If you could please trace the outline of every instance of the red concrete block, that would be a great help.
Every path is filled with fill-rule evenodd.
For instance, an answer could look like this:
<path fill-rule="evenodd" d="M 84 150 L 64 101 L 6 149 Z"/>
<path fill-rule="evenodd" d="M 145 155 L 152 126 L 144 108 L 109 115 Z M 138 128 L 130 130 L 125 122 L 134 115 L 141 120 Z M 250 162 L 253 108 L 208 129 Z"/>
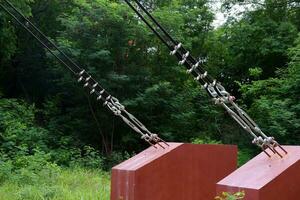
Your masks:
<path fill-rule="evenodd" d="M 245 200 L 296 200 L 300 199 L 300 146 L 283 146 L 289 152 L 283 159 L 275 155 L 271 158 L 268 158 L 263 152 L 222 180 L 217 185 L 217 193 L 219 194 L 224 191 L 234 193 L 240 191 L 245 191 L 246 195 Z"/>
<path fill-rule="evenodd" d="M 215 186 L 217 182 L 235 170 L 237 166 L 237 147 L 229 145 L 200 145 L 177 143 L 169 143 L 170 146 L 166 149 L 151 147 L 126 161 L 116 166 L 112 170 L 111 200 L 203 200 L 214 199 L 215 195 Z"/>

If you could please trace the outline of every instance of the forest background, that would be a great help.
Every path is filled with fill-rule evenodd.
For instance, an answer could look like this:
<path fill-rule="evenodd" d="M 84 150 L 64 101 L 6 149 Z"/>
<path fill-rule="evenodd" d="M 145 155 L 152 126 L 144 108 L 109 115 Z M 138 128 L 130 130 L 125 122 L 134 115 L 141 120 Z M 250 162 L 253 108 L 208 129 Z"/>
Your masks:
<path fill-rule="evenodd" d="M 65 68 L 61 65 L 27 33 L 0 9 L 0 200 L 22 199 L 109 199 L 109 172 L 112 166 L 145 149 L 148 145 L 133 131 L 95 100 L 88 95 Z M 65 52 L 91 73 L 109 92 L 115 96 L 141 121 L 153 132 L 157 133 L 166 141 L 205 143 L 237 144 L 239 148 L 239 165 L 261 151 L 251 144 L 251 137 L 235 123 L 223 109 L 213 104 L 209 97 L 175 60 L 164 46 L 146 26 L 140 21 L 123 1 L 113 0 L 13 0 L 11 1 Z M 268 135 L 272 135 L 282 144 L 300 144 L 300 2 L 295 0 L 223 0 L 219 2 L 207 0 L 149 0 L 142 1 L 158 20 L 171 34 L 193 52 L 194 57 L 206 58 L 205 68 L 225 86 L 238 99 L 238 103 L 248 112 Z M 233 15 L 229 15 L 225 23 L 217 27 L 213 26 L 215 15 L 213 7 L 217 3 L 222 3 L 222 13 L 230 13 L 235 6 L 246 7 Z"/>

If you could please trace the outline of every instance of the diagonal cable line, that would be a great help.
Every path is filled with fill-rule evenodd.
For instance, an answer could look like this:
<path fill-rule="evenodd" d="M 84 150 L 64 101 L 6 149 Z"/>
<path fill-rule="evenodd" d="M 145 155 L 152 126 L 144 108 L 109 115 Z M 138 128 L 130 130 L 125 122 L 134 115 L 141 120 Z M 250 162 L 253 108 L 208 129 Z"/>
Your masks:
<path fill-rule="evenodd" d="M 187 72 L 193 75 L 196 81 L 198 81 L 217 105 L 221 105 L 238 124 L 247 132 L 253 137 L 252 143 L 258 146 L 271 158 L 270 154 L 266 150 L 268 149 L 281 157 L 284 157 L 277 151 L 276 147 L 279 147 L 285 154 L 289 153 L 273 138 L 275 137 L 270 137 L 265 134 L 248 114 L 239 107 L 235 102 L 235 97 L 231 96 L 221 84 L 215 79 L 209 76 L 207 71 L 202 68 L 202 64 L 201 60 L 197 61 L 191 54 L 192 53 L 184 48 L 182 43 L 177 42 L 158 22 L 138 0 L 124 0 L 133 10 L 139 17 L 155 34 L 166 45 L 170 51 L 170 55 L 173 55 L 179 59 L 179 65 L 183 65 L 187 68 Z"/>
<path fill-rule="evenodd" d="M 52 54 L 59 62 L 73 73 L 78 79 L 77 81 L 87 90 L 89 91 L 89 94 L 94 96 L 99 102 L 100 100 L 103 102 L 103 106 L 107 107 L 114 115 L 118 116 L 130 127 L 136 132 L 141 135 L 141 139 L 145 140 L 148 143 L 152 146 L 156 148 L 160 147 L 165 148 L 169 146 L 165 141 L 161 139 L 158 135 L 151 132 L 133 115 L 126 110 L 125 106 L 122 105 L 117 98 L 111 95 L 88 73 L 84 69 L 78 65 L 66 54 L 53 42 L 38 28 L 17 9 L 12 3 L 7 0 L 3 0 L 4 3 L 0 2 L 0 7 L 9 15 L 25 30 L 33 37 L 37 40 L 39 44 Z M 59 54 L 55 53 L 56 50 Z"/>

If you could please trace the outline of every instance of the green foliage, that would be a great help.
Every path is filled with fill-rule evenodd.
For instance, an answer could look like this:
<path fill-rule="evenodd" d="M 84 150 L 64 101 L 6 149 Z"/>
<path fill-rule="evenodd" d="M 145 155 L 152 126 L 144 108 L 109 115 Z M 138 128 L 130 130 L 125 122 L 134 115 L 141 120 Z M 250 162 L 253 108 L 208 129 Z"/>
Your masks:
<path fill-rule="evenodd" d="M 287 50 L 293 46 L 293 43 L 297 36 L 299 24 L 295 23 L 292 18 L 287 12 L 294 10 L 292 0 L 290 5 L 284 4 L 281 7 L 278 1 L 271 0 L 261 4 L 256 1 L 249 1 L 249 4 L 254 4 L 253 9 L 246 9 L 245 13 L 237 17 L 241 19 L 230 20 L 214 34 L 211 39 L 206 41 L 209 46 L 215 47 L 209 53 L 211 59 L 207 65 L 216 70 L 223 75 L 221 78 L 225 84 L 232 88 L 235 93 L 238 93 L 238 86 L 234 84 L 229 84 L 235 80 L 244 83 L 248 83 L 258 78 L 248 73 L 249 69 L 258 66 L 260 67 L 262 71 L 259 78 L 263 79 L 267 79 L 274 76 L 277 69 L 285 66 L 288 61 Z M 228 0 L 224 1 L 226 5 L 231 4 L 247 3 L 242 1 L 234 1 Z"/>
<path fill-rule="evenodd" d="M 245 193 L 243 192 L 238 192 L 234 194 L 228 193 L 229 192 L 224 192 L 223 191 L 222 196 L 218 196 L 214 199 L 217 200 L 240 200 L 244 199 L 245 195 Z"/>
<path fill-rule="evenodd" d="M 103 163 L 104 161 L 103 169 L 107 171 L 111 170 L 111 168 L 130 158 L 135 155 L 133 154 L 130 155 L 128 152 L 120 153 L 122 152 L 113 152 L 112 154 L 106 157 L 105 156 Z"/>
<path fill-rule="evenodd" d="M 224 143 L 237 143 L 245 150 L 250 144 L 239 136 L 244 133 L 227 115 L 210 103 L 207 97 L 185 73 L 168 54 L 162 44 L 134 15 L 127 5 L 116 1 L 98 0 L 93 2 L 87 1 L 41 1 L 28 1 L 12 2 L 30 17 L 68 54 L 87 69 L 114 95 L 127 105 L 128 109 L 147 125 L 149 129 L 162 135 L 166 140 L 177 141 L 191 141 L 195 138 L 209 138 L 213 141 L 220 141 Z M 13 50 L 6 50 L 3 42 L 1 48 L 11 56 L 6 56 L 5 70 L 1 70 L 0 85 L 3 97 L 13 97 L 25 100 L 29 105 L 19 100 L 2 100 L 1 127 L 2 151 L 12 157 L 18 154 L 32 155 L 34 149 L 50 152 L 52 161 L 65 166 L 74 165 L 78 160 L 88 166 L 103 166 L 102 155 L 110 156 L 114 160 L 113 156 L 125 151 L 134 152 L 143 149 L 146 145 L 140 142 L 138 137 L 120 121 L 99 107 L 96 102 L 86 96 L 83 91 L 56 61 L 36 44 L 29 35 L 23 33 L 19 27 L 7 24 L 9 17 L 1 12 L 4 17 L 0 33 L 7 36 L 0 37 Z M 207 1 L 172 1 L 150 1 L 148 6 L 156 17 L 178 40 L 182 41 L 198 55 L 208 57 L 207 68 L 211 74 L 219 77 L 234 95 L 243 97 L 241 104 L 245 103 L 254 117 L 258 120 L 266 132 L 274 133 L 281 139 L 288 134 L 294 135 L 289 141 L 298 142 L 295 131 L 298 127 L 297 84 L 292 82 L 298 77 L 284 75 L 279 79 L 275 72 L 290 71 L 297 72 L 297 65 L 291 64 L 288 70 L 284 70 L 289 58 L 291 63 L 297 48 L 292 48 L 298 31 L 294 16 L 298 14 L 292 5 L 281 8 L 281 13 L 270 9 L 278 4 L 269 0 L 264 6 L 256 6 L 255 9 L 246 11 L 240 20 L 229 20 L 223 27 L 213 30 L 211 26 L 213 16 L 207 5 Z M 284 95 L 288 90 L 292 98 L 285 99 Z M 265 112 L 269 119 L 262 117 L 261 112 Z M 10 40 L 21 45 L 9 45 Z M 87 154 L 87 148 L 96 149 Z M 234 1 L 228 1 L 228 5 L 238 3 Z M 285 84 L 294 88 L 280 87 Z M 93 158 L 100 161 L 93 163 Z M 9 33 L 4 29 L 11 29 Z M 275 96 L 269 97 L 272 92 Z"/>
<path fill-rule="evenodd" d="M 0 99 L 0 134 L 1 138 L 0 149 L 0 154 L 5 155 L 7 159 L 20 158 L 22 161 L 16 163 L 21 163 L 25 164 L 22 159 L 24 155 L 26 159 L 31 157 L 26 157 L 36 153 L 36 151 L 49 152 L 46 159 L 64 166 L 72 165 L 78 165 L 83 167 L 98 168 L 102 166 L 102 159 L 98 151 L 87 145 L 82 147 L 72 144 L 72 138 L 64 135 L 54 135 L 58 132 L 50 132 L 48 129 L 42 128 L 36 123 L 36 115 L 39 113 L 35 106 L 28 106 L 25 102 L 12 99 Z"/>
<path fill-rule="evenodd" d="M 0 14 L 0 42 L 1 46 L 0 51 L 0 64 L 3 64 L 2 61 L 6 61 L 8 60 L 16 53 L 17 49 L 17 40 L 16 36 L 15 29 L 12 25 L 12 21 L 8 15 L 3 11 L 1 9 Z M 31 0 L 14 0 L 12 1 L 11 1 L 15 6 L 23 12 L 25 16 L 27 16 L 31 15 L 31 10 L 28 4 L 33 1 Z M 1 67 L 0 65 L 0 70 L 5 70 Z"/>
<path fill-rule="evenodd" d="M 258 78 L 260 77 L 262 73 L 262 69 L 258 67 L 254 67 L 256 68 L 249 68 L 249 74 L 251 77 Z"/>
<path fill-rule="evenodd" d="M 77 156 L 73 156 L 70 165 L 73 166 L 79 166 L 83 168 L 92 168 L 90 169 L 102 168 L 104 167 L 103 158 L 99 155 L 99 151 L 98 151 L 93 148 L 89 146 L 85 146 L 81 152 L 79 150 Z M 82 154 L 84 155 L 81 155 Z"/>
<path fill-rule="evenodd" d="M 55 183 L 55 182 L 60 171 L 59 167 L 57 165 L 50 162 L 50 155 L 42 152 L 36 152 L 35 154 L 28 156 L 21 156 L 15 157 L 12 163 L 13 167 L 10 174 L 9 173 L 9 178 L 5 181 L 9 180 L 15 183 L 15 184 L 22 185 L 25 183 L 28 185 Z M 9 160 L 8 163 L 10 163 Z M 44 178 L 47 177 L 47 179 Z"/>
<path fill-rule="evenodd" d="M 239 149 L 238 152 L 238 166 L 242 166 L 243 165 L 247 162 L 254 157 L 257 152 L 252 148 L 241 148 L 243 149 Z"/>
<path fill-rule="evenodd" d="M 300 68 L 299 55 L 300 43 L 298 38 L 295 47 L 290 49 L 289 54 L 291 60 L 287 69 L 281 70 L 278 71 L 278 77 L 265 80 L 256 81 L 251 84 L 243 85 L 241 89 L 245 100 L 250 103 L 250 111 L 260 123 L 265 130 L 280 138 L 281 141 L 292 144 L 296 144 L 299 142 L 298 131 L 300 126 L 299 115 L 299 100 L 298 98 L 300 93 L 299 85 L 300 75 L 299 66 Z"/>
<path fill-rule="evenodd" d="M 46 138 L 48 137 L 49 133 L 44 129 L 35 125 L 34 120 L 35 107 L 26 105 L 24 102 L 13 99 L 0 99 L 0 138 L 2 142 L 0 144 L 0 150 L 4 153 L 12 157 L 19 154 L 27 154 L 33 151 L 33 149 L 37 149 L 46 150 Z"/>
<path fill-rule="evenodd" d="M 109 169 L 116 164 L 147 147 L 137 134 L 125 125 L 122 120 L 116 118 L 90 97 L 86 93 L 56 60 L 36 43 L 33 38 L 13 22 L 10 17 L 1 10 L 0 15 L 0 197 L 6 199 L 90 199 L 96 197 L 108 199 L 108 177 L 96 168 Z M 98 0 L 94 1 L 80 0 L 53 1 L 41 0 L 14 0 L 13 3 L 28 16 L 63 50 L 92 74 L 109 92 L 118 97 L 123 104 L 153 132 L 160 134 L 166 141 L 191 141 L 196 144 L 212 143 L 239 144 L 239 166 L 260 151 L 252 146 L 244 131 L 222 109 L 215 106 L 206 95 L 169 54 L 169 51 L 134 14 L 127 5 L 120 1 Z M 213 14 L 206 0 L 195 1 L 191 0 L 155 0 L 143 2 L 163 26 L 179 41 L 192 51 L 195 57 L 207 57 L 209 61 L 203 65 L 212 76 L 217 77 L 232 94 L 240 99 L 238 102 L 258 123 L 266 134 L 274 136 L 282 143 L 298 144 L 300 123 L 300 58 L 299 11 L 297 2 L 284 0 L 246 1 L 253 6 L 235 18 L 231 18 L 221 27 L 212 29 Z M 226 0 L 223 7 L 229 10 L 234 5 L 246 2 L 234 0 Z M 99 182 L 104 177 L 104 183 L 100 192 Z M 236 198 L 226 193 L 224 198 Z"/>
<path fill-rule="evenodd" d="M 0 199 L 11 200 L 38 200 L 42 199 L 61 200 L 77 200 L 84 199 L 107 200 L 109 199 L 110 191 L 110 183 L 109 176 L 105 173 L 99 170 L 89 170 L 82 168 L 71 168 L 67 169 L 56 167 L 50 166 L 45 166 L 41 168 L 42 172 L 36 174 L 36 170 L 32 171 L 28 168 L 21 168 L 22 173 L 18 174 L 13 173 L 9 174 L 12 178 L 8 179 L 0 185 Z M 55 173 L 55 176 L 52 174 Z"/>
<path fill-rule="evenodd" d="M 201 139 L 199 138 L 195 138 L 197 139 L 193 139 L 192 142 L 194 144 L 221 144 L 221 142 L 220 141 L 212 140 L 208 138 Z"/>
<path fill-rule="evenodd" d="M 0 185 L 1 185 L 10 178 L 11 173 L 12 175 L 13 166 L 12 161 L 7 161 L 5 162 L 1 160 L 0 163 Z"/>

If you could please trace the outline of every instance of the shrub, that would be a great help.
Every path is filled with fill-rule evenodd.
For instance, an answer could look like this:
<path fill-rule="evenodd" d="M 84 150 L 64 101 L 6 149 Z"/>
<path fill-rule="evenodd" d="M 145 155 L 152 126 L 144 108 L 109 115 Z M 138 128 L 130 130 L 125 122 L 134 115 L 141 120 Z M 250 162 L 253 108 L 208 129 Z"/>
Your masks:
<path fill-rule="evenodd" d="M 123 161 L 128 159 L 134 155 L 134 154 L 131 155 L 127 152 L 122 153 L 120 152 L 112 152 L 110 156 L 106 157 L 104 161 L 105 165 L 102 167 L 106 170 L 109 170 L 114 166 L 122 162 Z"/>
<path fill-rule="evenodd" d="M 7 163 L 11 163 L 11 170 L 12 172 L 10 176 L 11 181 L 20 185 L 26 184 L 27 185 L 32 185 L 40 183 L 53 182 L 55 182 L 59 173 L 60 169 L 56 164 L 50 162 L 50 155 L 48 154 L 43 153 L 45 152 L 36 151 L 33 155 L 27 156 L 25 155 L 16 157 L 12 162 L 10 161 Z"/>
<path fill-rule="evenodd" d="M 11 161 L 1 161 L 0 159 L 0 185 L 6 181 L 8 180 L 12 173 L 13 166 Z"/>
<path fill-rule="evenodd" d="M 203 138 L 196 138 L 192 139 L 192 143 L 195 144 L 221 144 L 221 141 L 213 140 L 207 137 Z"/>
<path fill-rule="evenodd" d="M 76 166 L 88 168 L 102 168 L 103 166 L 103 159 L 100 155 L 98 151 L 96 151 L 93 147 L 87 146 L 85 146 L 82 151 L 79 150 L 77 155 L 74 155 L 71 162 L 70 163 L 71 166 Z"/>
<path fill-rule="evenodd" d="M 223 196 L 219 196 L 215 197 L 215 200 L 240 200 L 244 199 L 245 195 L 245 192 L 241 191 L 243 192 L 238 192 L 234 194 L 232 194 L 227 192 L 223 192 L 222 195 Z"/>

